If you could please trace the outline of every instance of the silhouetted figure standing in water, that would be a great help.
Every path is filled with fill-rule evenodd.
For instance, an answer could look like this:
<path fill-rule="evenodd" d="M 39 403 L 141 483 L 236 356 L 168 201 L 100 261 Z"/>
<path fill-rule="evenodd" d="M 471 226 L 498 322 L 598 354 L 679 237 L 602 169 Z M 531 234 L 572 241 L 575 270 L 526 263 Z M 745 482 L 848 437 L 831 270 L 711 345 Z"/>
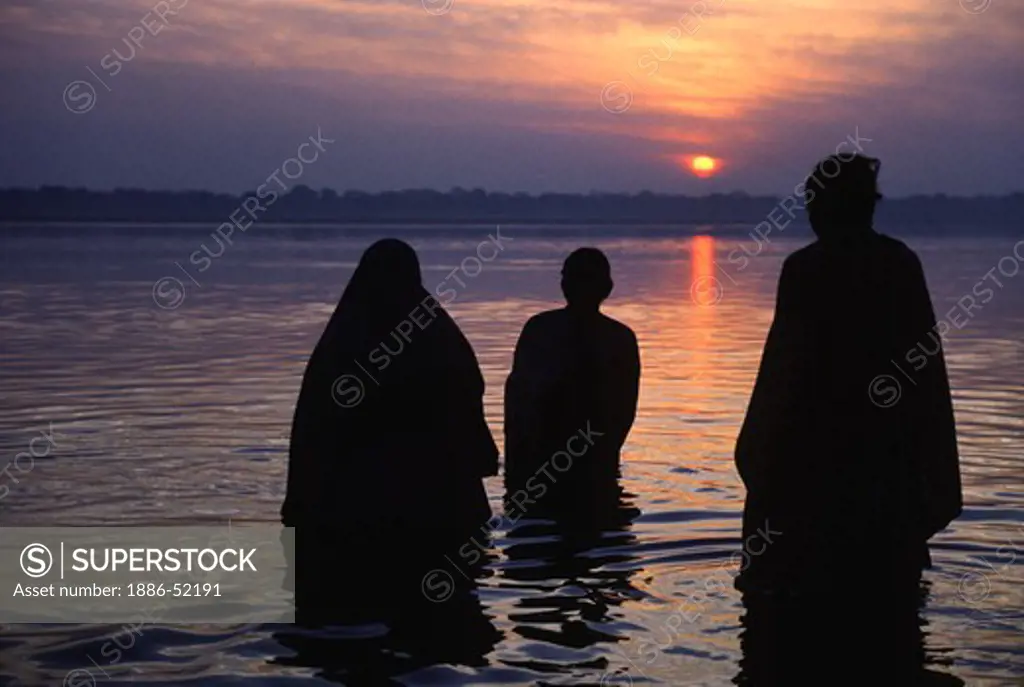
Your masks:
<path fill-rule="evenodd" d="M 360 554 L 372 548 L 406 560 L 416 554 L 441 551 L 487 520 L 491 513 L 481 478 L 497 472 L 497 449 L 484 418 L 482 399 L 484 384 L 474 352 L 454 321 L 422 285 L 418 258 L 409 244 L 389 238 L 373 244 L 362 257 L 307 365 L 295 411 L 290 448 L 287 493 L 281 514 L 285 525 L 296 526 L 301 558 L 302 541 L 328 541 L 355 566 L 371 565 L 370 575 L 380 574 L 383 560 L 358 561 Z"/>
<path fill-rule="evenodd" d="M 756 384 L 736 447 L 736 463 L 748 492 L 743 519 L 744 540 L 770 527 L 770 544 L 746 552 L 738 585 L 742 590 L 830 588 L 875 585 L 913 589 L 930 560 L 926 542 L 961 513 L 962 499 L 953 412 L 941 336 L 949 328 L 937 325 L 920 261 L 904 243 L 873 231 L 872 221 L 877 195 L 878 161 L 858 155 L 851 158 L 831 157 L 821 162 L 806 183 L 806 206 L 817 241 L 787 257 L 780 276 L 774 322 L 768 335 Z"/>
<path fill-rule="evenodd" d="M 512 370 L 505 387 L 505 481 L 508 501 L 518 504 L 520 512 L 532 514 L 561 508 L 577 512 L 584 503 L 600 509 L 594 497 L 608 496 L 609 507 L 618 503 L 619 453 L 635 418 L 641 363 L 636 337 L 629 327 L 601 313 L 599 307 L 613 289 L 608 259 L 597 248 L 579 248 L 564 262 L 561 284 L 567 307 L 541 313 L 528 320 L 517 343 Z"/>
<path fill-rule="evenodd" d="M 419 260 L 411 247 L 393 238 L 375 242 L 362 257 L 308 362 L 295 411 L 290 448 L 287 493 L 282 510 L 284 524 L 296 527 L 296 545 L 286 586 L 295 593 L 296 622 L 275 633 L 275 640 L 293 652 L 275 659 L 275 663 L 316 668 L 318 677 L 346 684 L 393 684 L 392 678 L 439 664 L 482 666 L 501 638 L 474 592 L 476 579 L 446 579 L 443 601 L 425 594 L 424 573 L 448 565 L 444 557 L 492 515 L 481 478 L 497 473 L 497 448 L 485 421 L 482 401 L 484 384 L 474 352 L 454 321 L 422 286 Z M 463 563 L 462 573 L 474 578 L 480 570 Z"/>

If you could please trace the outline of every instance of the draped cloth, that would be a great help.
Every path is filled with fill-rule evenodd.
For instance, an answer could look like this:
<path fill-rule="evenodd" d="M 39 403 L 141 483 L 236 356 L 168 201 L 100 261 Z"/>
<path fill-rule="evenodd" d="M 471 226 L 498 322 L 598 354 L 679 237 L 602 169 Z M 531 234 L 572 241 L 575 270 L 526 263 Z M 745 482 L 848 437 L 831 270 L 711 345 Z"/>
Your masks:
<path fill-rule="evenodd" d="M 914 581 L 930 563 L 926 542 L 961 513 L 962 499 L 953 409 L 941 340 L 949 324 L 936 322 L 920 261 L 903 243 L 870 230 L 852 236 L 818 241 L 788 257 L 779 280 L 775 317 L 767 338 L 755 386 L 736 446 L 735 461 L 747 491 L 743 520 L 744 552 L 739 585 L 820 585 L 845 577 Z"/>
<path fill-rule="evenodd" d="M 384 540 L 390 536 L 414 535 L 411 540 L 451 536 L 456 541 L 462 532 L 474 530 L 491 515 L 481 478 L 497 472 L 497 448 L 485 421 L 482 401 L 484 382 L 472 347 L 444 308 L 423 288 L 417 255 L 409 245 L 392 238 L 371 245 L 360 261 L 307 364 L 295 410 L 290 443 L 287 492 L 281 515 L 285 525 L 327 528 L 363 540 Z"/>

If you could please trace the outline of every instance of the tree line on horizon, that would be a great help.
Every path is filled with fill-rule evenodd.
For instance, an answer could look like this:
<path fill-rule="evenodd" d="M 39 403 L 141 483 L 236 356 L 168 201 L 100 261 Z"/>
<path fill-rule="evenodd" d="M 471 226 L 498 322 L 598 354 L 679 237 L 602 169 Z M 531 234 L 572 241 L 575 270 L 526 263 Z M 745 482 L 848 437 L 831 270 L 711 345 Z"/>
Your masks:
<path fill-rule="evenodd" d="M 594 224 L 720 224 L 761 222 L 771 214 L 776 222 L 805 221 L 801 199 L 750 195 L 742 191 L 695 196 L 644 192 L 634 193 L 506 193 L 456 187 L 447 192 L 417 189 L 373 193 L 351 190 L 340 193 L 328 188 L 318 191 L 299 184 L 286 192 L 252 191 L 238 195 L 205 191 L 154 191 L 126 188 L 103 191 L 58 186 L 0 189 L 0 221 L 79 222 L 228 222 L 231 214 L 263 221 L 307 223 L 567 223 Z M 1018 226 L 1024 211 L 1024 192 L 998 196 L 949 196 L 942 194 L 887 198 L 879 204 L 877 220 L 909 226 L 954 226 L 995 227 Z"/>

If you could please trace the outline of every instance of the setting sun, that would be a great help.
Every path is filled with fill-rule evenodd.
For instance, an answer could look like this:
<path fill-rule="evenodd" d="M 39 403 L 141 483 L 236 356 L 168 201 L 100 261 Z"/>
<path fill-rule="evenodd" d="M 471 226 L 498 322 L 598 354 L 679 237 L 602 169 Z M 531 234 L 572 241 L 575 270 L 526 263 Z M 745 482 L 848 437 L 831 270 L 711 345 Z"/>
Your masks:
<path fill-rule="evenodd" d="M 690 169 L 697 175 L 703 177 L 711 176 L 717 170 L 718 166 L 717 160 L 709 156 L 703 155 L 693 157 L 690 161 Z"/>

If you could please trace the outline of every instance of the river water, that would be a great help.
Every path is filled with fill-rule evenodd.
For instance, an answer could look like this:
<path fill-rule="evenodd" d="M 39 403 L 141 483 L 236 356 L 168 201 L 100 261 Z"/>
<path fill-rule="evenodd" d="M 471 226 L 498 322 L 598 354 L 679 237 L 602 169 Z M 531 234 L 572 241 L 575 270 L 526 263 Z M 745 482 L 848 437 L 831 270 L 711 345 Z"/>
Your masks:
<path fill-rule="evenodd" d="M 121 627 L 8 625 L 1 633 L 0 684 L 73 686 L 133 679 L 162 685 L 279 684 L 620 684 L 725 685 L 740 674 L 742 604 L 732 582 L 744 491 L 732 464 L 732 451 L 773 311 L 774 289 L 783 257 L 809 239 L 806 229 L 764 245 L 739 231 L 665 229 L 501 227 L 501 248 L 479 248 L 495 226 L 445 231 L 426 227 L 309 228 L 255 227 L 209 261 L 189 261 L 202 244 L 217 252 L 206 227 L 22 227 L 1 229 L 0 328 L 3 397 L 0 403 L 0 463 L 6 464 L 44 429 L 57 431 L 50 454 L 9 468 L 1 478 L 0 526 L 275 522 L 283 496 L 290 420 L 304 363 L 364 247 L 385 234 L 407 238 L 420 252 L 427 289 L 456 291 L 450 309 L 477 352 L 487 382 L 486 415 L 501 446 L 501 393 L 517 334 L 530 314 L 558 305 L 560 261 L 577 245 L 598 245 L 612 260 L 616 289 L 605 310 L 635 329 L 642 347 L 643 375 L 638 417 L 623 453 L 623 518 L 602 535 L 561 542 L 542 527 L 495 531 L 494 553 L 470 598 L 391 626 L 367 623 L 315 631 L 277 626 L 146 626 L 115 659 L 100 649 Z M 923 629 L 928 668 L 976 684 L 1022 684 L 1024 662 L 1024 282 L 1012 237 L 908 237 L 923 260 L 940 319 L 983 279 L 994 295 L 968 315 L 953 310 L 947 352 L 957 416 L 965 498 L 965 514 L 935 540 Z M 726 582 L 697 603 L 691 594 L 713 575 Z M 494 511 L 501 509 L 501 478 L 489 479 Z M 872 661 L 869 641 L 848 661 Z M 689 602 L 685 623 L 669 619 Z M 737 247 L 752 255 L 745 265 L 735 259 Z"/>

